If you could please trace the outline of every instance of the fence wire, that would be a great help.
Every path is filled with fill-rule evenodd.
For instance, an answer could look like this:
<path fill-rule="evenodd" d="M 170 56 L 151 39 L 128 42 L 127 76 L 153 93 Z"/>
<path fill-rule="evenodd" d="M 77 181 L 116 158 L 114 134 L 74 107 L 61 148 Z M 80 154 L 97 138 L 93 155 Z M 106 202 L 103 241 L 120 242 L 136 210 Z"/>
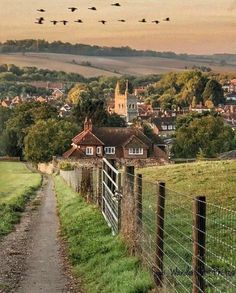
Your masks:
<path fill-rule="evenodd" d="M 137 250 L 144 262 L 150 270 L 164 291 L 171 292 L 190 292 L 195 284 L 196 292 L 236 292 L 236 212 L 211 203 L 206 202 L 206 215 L 203 217 L 206 224 L 205 230 L 199 230 L 194 223 L 194 217 L 197 216 L 201 221 L 201 214 L 194 214 L 194 205 L 198 204 L 202 201 L 197 198 L 177 192 L 166 187 L 164 196 L 159 194 L 159 184 L 143 180 L 139 187 L 137 180 L 135 185 L 135 177 L 132 173 L 126 178 L 132 178 L 131 183 L 136 196 L 136 221 L 139 223 L 136 232 Z M 159 227 L 159 231 L 163 229 L 163 247 L 158 247 L 158 236 L 158 218 L 164 222 L 164 227 Z M 195 243 L 194 232 L 199 232 L 205 240 L 205 245 L 201 248 L 201 242 Z M 196 246 L 204 251 L 204 258 L 194 254 L 194 247 Z M 165 202 L 165 206 L 158 207 L 157 197 L 164 197 Z M 204 270 L 194 270 L 194 259 Z M 160 208 L 164 210 L 164 218 L 159 214 Z M 194 281 L 194 274 L 199 282 L 199 278 L 204 285 Z"/>
<path fill-rule="evenodd" d="M 195 292 L 227 292 L 232 293 L 236 292 L 236 212 L 225 207 L 206 200 L 206 211 L 205 216 L 195 211 L 194 207 L 202 203 L 200 199 L 168 188 L 168 181 L 165 188 L 165 192 L 160 194 L 160 183 L 142 179 L 138 180 L 136 175 L 127 173 L 123 181 L 123 204 L 120 216 L 123 229 L 121 233 L 134 229 L 132 236 L 135 243 L 136 251 L 152 274 L 158 286 L 163 288 L 163 292 L 190 292 L 195 285 Z M 86 193 L 89 200 L 98 204 L 101 197 L 101 187 L 98 182 L 102 183 L 98 168 L 90 168 L 88 172 L 84 169 L 66 172 L 61 172 L 61 176 L 75 189 L 80 192 L 83 188 L 83 181 L 91 182 L 85 186 L 90 186 Z M 196 218 L 206 226 L 196 226 Z M 203 242 L 196 238 L 196 234 L 199 234 Z M 202 253 L 196 254 L 196 247 Z M 196 262 L 199 267 L 196 271 Z M 112 179 L 113 174 L 109 173 Z"/>

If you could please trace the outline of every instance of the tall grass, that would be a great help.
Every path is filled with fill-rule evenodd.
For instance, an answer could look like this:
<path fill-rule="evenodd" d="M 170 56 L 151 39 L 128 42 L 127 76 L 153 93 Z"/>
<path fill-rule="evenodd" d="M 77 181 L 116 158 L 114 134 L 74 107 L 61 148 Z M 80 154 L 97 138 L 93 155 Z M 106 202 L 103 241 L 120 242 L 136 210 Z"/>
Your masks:
<path fill-rule="evenodd" d="M 27 202 L 38 188 L 40 187 L 41 183 L 41 177 L 39 174 L 33 173 L 28 170 L 24 164 L 17 162 L 0 162 L 0 238 L 4 235 L 8 234 L 12 229 L 14 225 L 18 222 Z"/>
<path fill-rule="evenodd" d="M 112 236 L 111 232 L 96 206 L 87 204 L 80 196 L 69 188 L 60 177 L 55 177 L 55 187 L 57 196 L 62 229 L 64 235 L 68 241 L 69 251 L 70 258 L 72 262 L 75 274 L 82 279 L 86 291 L 91 293 L 104 292 L 110 293 L 111 292 L 117 293 L 148 292 L 153 286 L 149 273 L 143 270 L 140 265 L 140 261 L 135 257 L 128 256 L 127 249 L 122 240 L 117 236 Z"/>
<path fill-rule="evenodd" d="M 236 261 L 235 244 L 236 236 L 235 232 L 236 222 L 236 161 L 222 161 L 220 162 L 203 162 L 188 164 L 173 165 L 162 167 L 153 167 L 137 170 L 143 174 L 144 181 L 143 198 L 144 204 L 143 208 L 144 218 L 144 226 L 155 233 L 155 215 L 157 196 L 156 186 L 155 182 L 160 181 L 166 181 L 165 231 L 164 254 L 164 265 L 166 277 L 169 283 L 168 286 L 173 286 L 177 292 L 186 292 L 185 288 L 191 291 L 192 281 L 192 249 L 193 245 L 192 241 L 193 217 L 192 213 L 193 203 L 193 198 L 198 195 L 205 195 L 207 200 L 206 237 L 206 273 L 205 277 L 207 289 L 207 292 L 215 292 L 215 290 L 222 292 L 235 292 L 235 287 L 231 284 L 236 284 L 236 277 L 235 273 Z M 155 241 L 155 234 L 149 236 Z M 145 219 L 149 219 L 148 223 Z"/>

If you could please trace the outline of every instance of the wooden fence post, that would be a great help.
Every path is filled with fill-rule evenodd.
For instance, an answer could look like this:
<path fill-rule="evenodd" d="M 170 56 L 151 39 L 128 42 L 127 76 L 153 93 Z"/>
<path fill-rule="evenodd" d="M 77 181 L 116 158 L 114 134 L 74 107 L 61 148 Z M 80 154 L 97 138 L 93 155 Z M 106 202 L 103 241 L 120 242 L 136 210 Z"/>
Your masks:
<path fill-rule="evenodd" d="M 194 199 L 193 208 L 193 215 L 194 219 L 193 232 L 193 285 L 192 292 L 195 293 L 205 292 L 205 281 L 204 277 L 205 273 L 205 254 L 206 232 L 206 196 L 198 196 Z"/>
<path fill-rule="evenodd" d="M 101 207 L 102 195 L 102 169 L 101 167 L 97 167 L 97 176 L 96 181 L 97 179 L 96 185 L 97 201 L 97 205 Z"/>
<path fill-rule="evenodd" d="M 134 189 L 134 166 L 125 166 L 124 175 L 124 189 L 122 202 L 121 209 L 121 231 L 124 237 L 127 241 L 131 249 L 131 254 L 135 254 L 135 210 Z"/>
<path fill-rule="evenodd" d="M 140 240 L 140 234 L 142 230 L 142 212 L 143 208 L 142 203 L 142 174 L 137 174 L 135 178 L 135 198 L 136 222 L 136 249 L 138 253 L 141 251 Z"/>
<path fill-rule="evenodd" d="M 157 227 L 156 244 L 156 258 L 155 262 L 156 266 L 154 273 L 154 279 L 157 287 L 163 287 L 163 280 L 164 272 L 163 274 L 164 268 L 163 262 L 164 252 L 164 226 L 165 206 L 165 182 L 158 182 L 160 183 L 156 186 L 159 186 L 157 194 L 157 210 L 156 223 Z"/>
<path fill-rule="evenodd" d="M 118 190 L 117 190 L 119 194 L 119 196 L 123 196 L 122 180 L 122 176 L 120 172 L 119 172 L 117 176 L 117 180 Z M 121 217 L 122 217 L 121 213 L 121 209 L 122 197 L 119 197 L 118 202 L 118 231 L 120 231 L 121 227 Z"/>

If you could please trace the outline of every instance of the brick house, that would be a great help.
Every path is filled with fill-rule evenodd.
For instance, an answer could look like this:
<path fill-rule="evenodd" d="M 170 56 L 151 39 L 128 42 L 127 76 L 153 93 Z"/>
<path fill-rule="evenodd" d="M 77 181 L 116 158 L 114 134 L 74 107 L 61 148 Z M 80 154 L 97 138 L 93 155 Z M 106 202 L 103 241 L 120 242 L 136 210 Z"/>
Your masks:
<path fill-rule="evenodd" d="M 170 117 L 163 117 L 153 118 L 150 125 L 152 128 L 155 134 L 165 137 L 171 136 L 175 131 L 176 117 L 174 116 Z"/>
<path fill-rule="evenodd" d="M 114 127 L 93 127 L 92 121 L 87 119 L 84 123 L 84 130 L 72 139 L 72 147 L 68 151 L 64 153 L 63 157 L 68 159 L 72 159 L 74 160 L 82 158 L 100 158 L 105 157 L 109 159 L 139 159 L 156 158 L 162 156 L 166 159 L 166 154 L 160 149 L 155 145 L 152 142 L 142 131 L 136 128 L 128 128 L 122 127 L 118 128 Z"/>

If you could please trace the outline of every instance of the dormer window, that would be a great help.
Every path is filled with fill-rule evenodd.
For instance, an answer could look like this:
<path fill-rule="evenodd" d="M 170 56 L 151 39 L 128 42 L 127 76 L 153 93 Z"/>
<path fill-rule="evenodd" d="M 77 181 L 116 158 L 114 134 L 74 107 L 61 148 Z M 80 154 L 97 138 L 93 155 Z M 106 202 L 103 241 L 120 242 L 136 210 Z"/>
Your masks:
<path fill-rule="evenodd" d="M 143 148 L 129 148 L 129 155 L 143 155 Z"/>
<path fill-rule="evenodd" d="M 105 147 L 105 153 L 108 154 L 115 154 L 115 147 Z"/>

